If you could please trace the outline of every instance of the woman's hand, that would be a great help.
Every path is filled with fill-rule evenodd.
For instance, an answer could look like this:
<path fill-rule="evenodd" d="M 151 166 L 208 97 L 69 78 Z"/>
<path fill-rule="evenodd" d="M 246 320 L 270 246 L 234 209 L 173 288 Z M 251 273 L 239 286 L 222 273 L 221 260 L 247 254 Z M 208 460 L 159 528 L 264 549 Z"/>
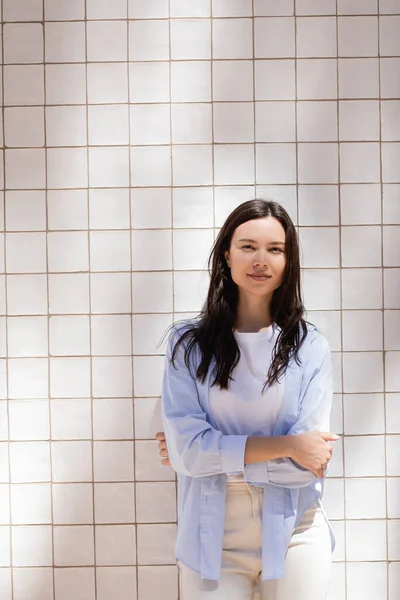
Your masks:
<path fill-rule="evenodd" d="M 162 462 L 162 465 L 166 466 L 170 466 L 171 464 L 169 458 L 167 444 L 164 432 L 158 432 L 156 435 L 156 440 L 158 441 L 159 455 L 164 459 L 160 462 Z"/>
<path fill-rule="evenodd" d="M 287 440 L 289 447 L 289 457 L 296 463 L 312 472 L 319 478 L 323 477 L 332 455 L 332 447 L 329 442 L 338 440 L 340 437 L 329 432 L 311 431 L 299 435 L 287 436 Z"/>

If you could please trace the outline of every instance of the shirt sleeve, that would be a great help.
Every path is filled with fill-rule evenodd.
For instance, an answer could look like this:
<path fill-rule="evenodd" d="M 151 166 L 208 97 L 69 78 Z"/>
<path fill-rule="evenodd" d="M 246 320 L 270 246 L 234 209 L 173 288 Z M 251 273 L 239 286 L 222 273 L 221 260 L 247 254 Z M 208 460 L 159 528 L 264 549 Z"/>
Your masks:
<path fill-rule="evenodd" d="M 173 332 L 169 339 L 165 360 L 165 367 L 162 388 L 162 415 L 169 456 L 173 469 L 180 474 L 192 477 L 199 477 L 240 471 L 244 471 L 244 462 L 245 448 L 248 435 L 224 435 L 219 431 L 213 428 L 207 420 L 206 414 L 200 405 L 198 391 L 195 380 L 185 363 L 184 356 L 184 344 L 181 344 L 175 358 L 174 365 L 171 361 L 172 349 L 176 337 Z"/>
<path fill-rule="evenodd" d="M 330 350 L 329 345 L 325 337 L 320 334 L 311 342 L 309 349 L 310 355 L 304 367 L 303 380 L 298 418 L 286 435 L 296 435 L 314 430 L 329 431 L 330 416 L 333 394 L 333 389 Z M 267 483 L 281 487 L 294 488 L 306 487 L 316 479 L 314 473 L 298 465 L 288 458 L 283 458 L 245 466 L 245 478 L 262 483 Z"/>

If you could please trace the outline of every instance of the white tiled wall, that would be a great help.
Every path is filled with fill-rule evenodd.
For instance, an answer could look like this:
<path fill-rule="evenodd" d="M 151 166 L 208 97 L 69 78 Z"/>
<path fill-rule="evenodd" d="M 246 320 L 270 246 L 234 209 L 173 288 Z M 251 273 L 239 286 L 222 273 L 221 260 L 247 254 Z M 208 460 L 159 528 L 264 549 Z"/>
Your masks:
<path fill-rule="evenodd" d="M 396 600 L 400 592 L 400 0 L 158 0 L 54 0 L 3 0 L 2 72 L 4 161 L 0 161 L 2 188 L 0 222 L 0 306 L 0 598 L 8 600 L 178 600 L 173 552 L 176 489 L 172 470 L 161 467 L 153 435 L 161 428 L 159 398 L 164 346 L 159 339 L 174 319 L 199 310 L 208 283 L 203 270 L 212 240 L 227 214 L 239 203 L 257 195 L 268 195 L 283 203 L 300 228 L 304 291 L 309 318 L 325 332 L 332 346 L 336 390 L 332 429 L 345 437 L 337 446 L 324 501 L 338 538 L 329 600 Z"/>

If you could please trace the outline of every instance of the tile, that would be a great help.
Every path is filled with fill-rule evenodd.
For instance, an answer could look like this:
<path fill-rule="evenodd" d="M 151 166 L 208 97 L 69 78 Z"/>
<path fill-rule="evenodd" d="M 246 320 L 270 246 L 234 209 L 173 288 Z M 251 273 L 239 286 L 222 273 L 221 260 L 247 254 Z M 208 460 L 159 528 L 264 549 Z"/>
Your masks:
<path fill-rule="evenodd" d="M 134 355 L 158 355 L 164 353 L 166 345 L 165 334 L 173 322 L 172 314 L 153 314 L 149 315 L 133 315 L 132 321 L 133 337 L 133 351 Z"/>
<path fill-rule="evenodd" d="M 354 563 L 349 563 L 347 567 L 347 585 L 348 593 L 356 596 L 359 595 L 366 600 L 373 600 L 378 597 L 386 597 L 387 591 L 387 565 L 383 562 L 358 562 Z"/>
<path fill-rule="evenodd" d="M 52 441 L 52 470 L 53 482 L 61 483 L 62 482 L 87 482 L 92 481 L 92 450 L 90 441 Z"/>
<path fill-rule="evenodd" d="M 176 534 L 176 524 L 140 524 L 137 527 L 138 565 L 157 565 L 170 564 L 175 561 L 174 554 L 174 542 Z"/>
<path fill-rule="evenodd" d="M 131 169 L 131 186 L 145 187 L 164 186 L 170 187 L 171 183 L 171 150 L 169 146 L 140 146 L 136 147 L 131 147 L 130 151 Z"/>
<path fill-rule="evenodd" d="M 129 4 L 129 10 L 128 14 L 130 19 L 141 19 L 164 18 L 169 16 L 169 5 L 168 0 L 148 0 L 145 4 L 139 0 L 128 0 Z"/>
<path fill-rule="evenodd" d="M 160 457 L 158 453 L 157 443 L 153 440 L 150 441 L 135 441 L 135 448 L 136 461 L 135 470 L 135 479 L 137 482 L 142 481 L 175 481 L 175 473 L 171 467 L 162 466 Z"/>
<path fill-rule="evenodd" d="M 400 520 L 393 521 L 395 520 L 390 520 L 388 523 L 388 556 L 389 560 L 399 560 L 400 552 Z"/>
<path fill-rule="evenodd" d="M 44 189 L 46 184 L 45 179 L 45 153 L 44 149 L 10 149 L 5 151 L 5 170 L 7 178 L 7 189 Z"/>
<path fill-rule="evenodd" d="M 53 22 L 47 21 L 45 25 L 45 61 L 48 63 L 84 63 L 86 60 L 85 25 L 83 22 Z"/>
<path fill-rule="evenodd" d="M 91 284 L 91 311 L 93 314 L 116 313 L 130 313 L 132 309 L 130 273 L 92 273 L 90 278 Z"/>
<path fill-rule="evenodd" d="M 294 100 L 296 95 L 296 85 L 294 60 L 259 60 L 255 61 L 255 100 Z M 301 63 L 299 60 L 299 68 Z"/>
<path fill-rule="evenodd" d="M 129 61 L 157 61 L 168 60 L 170 57 L 170 32 L 168 20 L 138 20 L 129 22 Z"/>
<path fill-rule="evenodd" d="M 184 228 L 193 228 L 212 227 L 214 223 L 213 206 L 213 189 L 210 187 L 191 187 L 187 188 L 175 188 L 173 191 L 173 225 L 175 229 Z"/>
<path fill-rule="evenodd" d="M 381 228 L 378 226 L 364 226 L 360 227 L 354 226 L 347 226 L 342 228 L 341 244 L 342 256 L 342 267 L 377 267 L 381 266 Z"/>
<path fill-rule="evenodd" d="M 153 312 L 168 313 L 172 312 L 173 308 L 172 273 L 165 272 L 141 273 L 132 273 L 133 307 L 133 313 L 151 313 Z M 163 289 L 164 293 L 160 296 L 154 295 L 154 289 Z"/>
<path fill-rule="evenodd" d="M 86 35 L 87 57 L 87 61 L 106 62 L 126 61 L 128 58 L 128 31 L 126 22 L 121 20 L 109 21 L 88 21 L 86 25 Z"/>
<path fill-rule="evenodd" d="M 385 400 L 386 406 L 386 433 L 400 433 L 400 414 L 398 409 L 399 407 L 399 401 L 400 397 L 399 394 L 386 394 Z"/>
<path fill-rule="evenodd" d="M 163 427 L 161 413 L 161 399 L 155 398 L 134 398 L 135 430 L 135 439 L 154 439 L 157 432 L 162 431 Z"/>
<path fill-rule="evenodd" d="M 174 61 L 170 63 L 171 75 L 171 102 L 209 102 L 211 99 L 211 61 Z M 218 64 L 213 67 L 218 69 Z M 218 99 L 214 94 L 214 99 Z"/>
<path fill-rule="evenodd" d="M 12 558 L 14 567 L 39 567 L 52 566 L 53 562 L 52 557 L 52 527 L 49 525 L 41 525 L 36 527 L 26 526 L 16 527 L 12 528 Z"/>
<path fill-rule="evenodd" d="M 356 479 L 347 478 L 345 481 L 346 489 L 346 519 L 382 519 L 386 518 L 386 490 L 385 479 L 374 478 Z"/>
<path fill-rule="evenodd" d="M 301 185 L 298 190 L 299 218 L 299 222 L 300 226 L 335 226 L 339 224 L 339 212 L 338 191 L 336 186 L 323 185 Z"/>
<path fill-rule="evenodd" d="M 337 114 L 337 102 L 321 101 L 309 102 L 297 102 L 297 141 L 302 142 L 308 142 L 337 141 L 338 137 Z"/>
<path fill-rule="evenodd" d="M 133 145 L 144 145 L 171 144 L 171 117 L 170 106 L 166 104 L 138 104 L 130 106 L 130 143 Z M 190 111 L 191 105 L 182 104 L 176 106 L 189 109 Z M 191 140 L 191 133 L 190 131 L 184 135 L 187 135 L 189 140 Z M 207 105 L 193 105 L 196 106 L 209 106 Z M 186 133 L 186 127 L 182 127 Z M 175 139 L 173 143 L 178 143 Z M 190 123 L 186 122 L 186 126 Z"/>
<path fill-rule="evenodd" d="M 379 477 L 385 475 L 385 440 L 384 436 L 364 436 L 347 437 L 344 439 L 345 459 L 345 469 L 346 477 L 357 477 L 374 476 Z"/>
<path fill-rule="evenodd" d="M 47 239 L 48 251 L 48 268 L 50 272 L 68 272 L 85 271 L 89 269 L 88 244 L 88 237 L 87 232 L 77 232 L 50 232 Z"/>
<path fill-rule="evenodd" d="M 204 143 L 208 144 L 212 142 L 212 128 L 213 124 L 212 117 L 212 108 L 211 104 L 201 103 L 189 103 L 187 104 L 175 104 L 171 106 L 172 143 L 177 144 L 199 144 Z M 169 142 L 169 118 L 168 120 L 168 144 Z M 214 104 L 214 107 L 218 105 Z"/>
<path fill-rule="evenodd" d="M 49 312 L 52 314 L 76 314 L 89 313 L 89 278 L 88 274 L 77 273 L 73 274 L 49 274 Z"/>
<path fill-rule="evenodd" d="M 339 101 L 339 139 L 342 141 L 378 141 L 380 136 L 380 125 L 379 121 L 380 117 L 378 101 L 363 101 L 352 100 L 348 101 Z"/>
<path fill-rule="evenodd" d="M 295 144 L 256 144 L 256 184 L 292 184 L 296 182 L 296 151 Z"/>
<path fill-rule="evenodd" d="M 48 335 L 47 326 L 47 317 L 12 317 L 7 319 L 7 331 L 8 357 L 48 356 L 48 344 L 47 339 Z"/>
<path fill-rule="evenodd" d="M 130 225 L 130 207 L 129 190 L 125 189 L 92 189 L 89 193 L 89 223 L 91 229 L 128 229 Z"/>
<path fill-rule="evenodd" d="M 341 316 L 339 311 L 333 311 L 324 310 L 320 311 L 307 311 L 307 317 L 327 339 L 330 346 L 331 351 L 335 352 L 337 351 L 341 351 L 342 345 L 340 333 L 341 331 Z"/>
<path fill-rule="evenodd" d="M 130 63 L 129 69 L 130 102 L 134 103 L 159 102 L 169 102 L 170 96 L 170 76 L 168 63 L 164 62 L 145 62 L 143 63 Z"/>
<path fill-rule="evenodd" d="M 50 390 L 52 398 L 81 398 L 90 396 L 90 359 L 86 357 L 82 357 L 74 358 L 70 357 L 64 358 L 62 357 L 50 358 Z"/>
<path fill-rule="evenodd" d="M 91 340 L 92 356 L 131 355 L 131 319 L 130 315 L 93 315 L 91 321 Z"/>
<path fill-rule="evenodd" d="M 39 63 L 43 63 L 43 27 L 42 23 L 6 23 L 3 27 L 4 64 L 18 64 Z"/>
<path fill-rule="evenodd" d="M 127 4 L 125 0 L 116 0 L 111 4 L 106 0 L 87 0 L 86 5 L 86 9 L 87 19 L 123 19 L 127 18 Z"/>
<path fill-rule="evenodd" d="M 202 185 L 210 185 L 213 179 L 212 158 L 212 145 L 175 145 L 172 149 L 172 165 L 174 181 L 174 185 L 179 186 Z"/>
<path fill-rule="evenodd" d="M 78 525 L 76 526 L 54 526 L 54 560 L 55 566 L 88 566 L 94 564 L 94 537 L 93 526 Z"/>
<path fill-rule="evenodd" d="M 338 94 L 337 91 L 337 60 L 326 58 L 324 59 L 298 59 L 297 64 L 297 98 L 300 100 L 325 99 L 336 99 Z"/>
<path fill-rule="evenodd" d="M 388 143 L 384 142 L 382 145 L 382 179 L 384 183 L 400 183 L 400 176 L 398 172 L 397 167 L 400 155 L 400 143 Z"/>
<path fill-rule="evenodd" d="M 295 102 L 256 102 L 255 107 L 255 138 L 257 142 L 294 142 L 296 138 L 295 127 Z"/>
<path fill-rule="evenodd" d="M 374 142 L 357 142 L 353 143 L 340 143 L 340 178 L 342 183 L 371 183 L 380 181 L 380 163 L 379 144 Z"/>
<path fill-rule="evenodd" d="M 392 476 L 397 476 L 400 474 L 398 464 L 400 453 L 400 435 L 388 435 L 386 438 L 386 469 L 387 475 Z"/>
<path fill-rule="evenodd" d="M 93 495 L 91 483 L 53 483 L 52 488 L 53 512 L 53 517 L 54 525 L 93 524 Z"/>
<path fill-rule="evenodd" d="M 43 105 L 44 101 L 44 65 L 13 65 L 9 66 L 4 66 L 3 70 L 4 74 L 4 105 L 15 105 L 13 106 L 21 105 L 25 106 L 34 105 Z"/>
<path fill-rule="evenodd" d="M 24 600 L 29 597 L 32 589 L 40 589 L 42 600 L 53 600 L 53 571 L 51 567 L 28 567 L 15 569 L 13 573 L 13 587 L 15 600 Z"/>
<path fill-rule="evenodd" d="M 38 483 L 50 481 L 50 444 L 47 442 L 12 442 L 10 445 L 10 469 L 11 483 L 28 483 L 33 482 Z"/>
<path fill-rule="evenodd" d="M 119 600 L 137 600 L 136 589 L 136 569 L 133 567 L 124 566 L 116 567 L 97 567 L 96 574 L 97 600 L 109 600 L 117 590 Z"/>
<path fill-rule="evenodd" d="M 92 367 L 93 393 L 94 397 L 103 398 L 108 398 L 132 397 L 132 361 L 131 357 L 124 357 L 94 357 L 92 360 Z"/>
<path fill-rule="evenodd" d="M 400 58 L 380 58 L 380 75 L 381 97 L 384 98 L 398 98 L 400 95 Z"/>
<path fill-rule="evenodd" d="M 344 390 L 347 393 L 362 393 L 383 392 L 383 374 L 382 353 L 374 352 L 352 352 L 343 354 Z"/>
<path fill-rule="evenodd" d="M 90 399 L 63 399 L 61 400 L 51 399 L 51 434 L 53 440 L 83 440 L 92 438 L 91 407 L 91 403 Z"/>
<path fill-rule="evenodd" d="M 380 56 L 400 56 L 400 41 L 397 34 L 400 21 L 400 16 L 381 16 L 379 20 L 379 26 Z"/>
<path fill-rule="evenodd" d="M 52 316 L 49 321 L 49 326 L 50 354 L 53 356 L 81 356 L 90 354 L 90 325 L 88 316 L 74 316 Z"/>
<path fill-rule="evenodd" d="M 146 229 L 151 228 L 155 229 L 160 228 L 170 228 L 172 224 L 171 192 L 171 188 L 136 188 L 131 190 L 131 225 L 132 229 Z"/>
<path fill-rule="evenodd" d="M 296 10 L 296 15 L 300 16 L 309 15 L 330 15 L 336 14 L 336 0 L 326 0 L 322 3 L 318 0 L 295 0 Z"/>
<path fill-rule="evenodd" d="M 308 310 L 336 309 L 340 309 L 340 275 L 337 270 L 329 269 L 303 269 L 302 274 L 302 281 L 303 293 L 305 304 Z"/>
<path fill-rule="evenodd" d="M 400 266 L 400 257 L 399 250 L 397 244 L 398 238 L 400 231 L 400 226 L 383 226 L 383 265 L 389 267 L 393 267 Z"/>
<path fill-rule="evenodd" d="M 212 54 L 214 59 L 251 59 L 253 56 L 253 24 L 251 19 L 214 19 L 212 23 Z M 257 27 L 257 21 L 254 26 Z"/>
<path fill-rule="evenodd" d="M 86 146 L 87 142 L 87 134 L 86 107 L 82 106 L 61 106 L 57 107 L 46 107 L 46 142 L 47 146 Z"/>
<path fill-rule="evenodd" d="M 47 277 L 44 275 L 7 275 L 7 291 L 8 315 L 23 315 L 46 314 L 48 309 L 47 302 Z"/>
<path fill-rule="evenodd" d="M 338 179 L 338 151 L 337 144 L 331 143 L 302 143 L 298 145 L 298 181 L 302 184 L 316 184 L 337 183 Z"/>
<path fill-rule="evenodd" d="M 129 143 L 129 110 L 127 105 L 114 105 L 88 105 L 88 141 L 91 146 L 99 146 L 104 145 L 108 146 L 113 145 L 121 146 Z"/>
<path fill-rule="evenodd" d="M 46 64 L 46 105 L 71 104 L 86 104 L 86 64 Z M 91 65 L 90 68 L 97 67 L 97 65 Z"/>
<path fill-rule="evenodd" d="M 328 477 L 324 486 L 324 509 L 329 520 L 344 519 L 344 479 L 334 479 Z"/>
<path fill-rule="evenodd" d="M 386 379 L 386 388 L 388 392 L 396 392 L 400 391 L 399 366 L 400 352 L 387 352 L 386 355 L 385 369 Z"/>
<path fill-rule="evenodd" d="M 249 143 L 254 142 L 254 106 L 250 103 L 236 103 L 230 102 L 228 103 L 214 103 L 213 108 L 213 128 L 214 142 L 219 143 Z"/>
<path fill-rule="evenodd" d="M 134 483 L 95 483 L 94 488 L 95 524 L 122 523 L 126 524 L 135 522 L 135 508 Z"/>
<path fill-rule="evenodd" d="M 94 444 L 94 478 L 95 482 L 133 481 L 134 457 L 134 451 L 133 442 L 123 441 L 96 441 Z"/>
<path fill-rule="evenodd" d="M 297 58 L 306 58 L 313 57 L 317 58 L 330 57 L 336 57 L 337 53 L 336 26 L 336 17 L 305 18 L 297 19 L 296 28 Z"/>
<path fill-rule="evenodd" d="M 387 490 L 388 512 L 388 518 L 390 519 L 395 518 L 399 518 L 400 513 L 398 504 L 397 500 L 400 489 L 400 478 L 390 477 L 387 481 Z"/>
<path fill-rule="evenodd" d="M 378 56 L 378 18 L 373 16 L 358 16 L 357 19 L 350 17 L 338 17 L 338 51 L 339 57 L 357 57 Z"/>
<path fill-rule="evenodd" d="M 10 488 L 11 496 L 11 512 L 13 525 L 32 525 L 47 524 L 51 523 L 52 518 L 51 511 L 51 488 L 49 483 L 30 483 L 28 484 L 12 484 Z"/>
<path fill-rule="evenodd" d="M 382 140 L 387 141 L 400 141 L 400 129 L 399 125 L 400 113 L 400 101 L 390 100 L 381 101 L 381 114 L 382 136 Z"/>
<path fill-rule="evenodd" d="M 131 271 L 130 248 L 130 236 L 128 231 L 92 231 L 90 234 L 90 262 L 91 270 L 95 272 L 116 271 Z"/>
<path fill-rule="evenodd" d="M 352 435 L 381 434 L 385 433 L 385 410 L 383 394 L 377 394 L 368 393 L 364 394 L 345 394 L 343 398 L 344 412 L 344 431 L 346 435 Z"/>
<path fill-rule="evenodd" d="M 212 13 L 213 17 L 250 17 L 253 15 L 253 11 L 252 0 L 238 0 L 233 4 L 230 0 L 212 0 Z"/>
<path fill-rule="evenodd" d="M 100 525 L 96 526 L 96 564 L 100 566 L 106 565 L 109 566 L 114 566 L 132 565 L 136 564 L 136 529 L 134 525 L 125 525 Z"/>
<path fill-rule="evenodd" d="M 386 559 L 386 526 L 384 520 L 346 521 L 346 548 L 348 561 L 377 561 Z"/>
<path fill-rule="evenodd" d="M 135 271 L 168 271 L 172 269 L 172 234 L 171 230 L 136 230 L 132 232 L 132 269 Z"/>
<path fill-rule="evenodd" d="M 25 21 L 43 21 L 43 4 L 41 0 L 5 0 L 3 8 L 3 22 L 9 22 L 14 21 L 18 22 Z"/>
<path fill-rule="evenodd" d="M 93 438 L 103 440 L 120 439 L 133 439 L 133 403 L 131 398 L 115 399 L 95 399 L 93 402 Z"/>
<path fill-rule="evenodd" d="M 88 177 L 87 154 L 86 148 L 49 148 L 46 153 L 47 155 L 47 186 L 53 188 L 84 188 L 88 186 Z"/>
<path fill-rule="evenodd" d="M 210 4 L 209 0 L 199 0 L 195 2 L 188 3 L 182 0 L 171 0 L 170 5 L 170 17 L 174 18 L 181 17 L 210 17 Z"/>
<path fill-rule="evenodd" d="M 361 311 L 344 311 L 342 317 L 343 351 L 376 351 L 383 350 L 383 334 L 382 311 L 378 310 L 370 311 L 363 310 Z"/>
<path fill-rule="evenodd" d="M 158 397 L 161 391 L 161 386 L 165 361 L 163 356 L 134 356 L 134 368 L 135 396 Z"/>
<path fill-rule="evenodd" d="M 56 596 L 58 600 L 68 600 L 68 599 L 72 593 L 77 600 L 94 600 L 96 594 L 95 587 L 95 576 L 93 567 L 63 567 L 63 568 L 54 568 L 55 588 Z"/>
<path fill-rule="evenodd" d="M 5 143 L 9 148 L 12 147 L 20 148 L 25 147 L 44 147 L 44 135 L 45 131 L 44 122 L 44 110 L 40 107 L 16 107 L 14 108 L 5 108 L 4 113 L 4 129 Z"/>
<path fill-rule="evenodd" d="M 145 523 L 175 522 L 176 518 L 176 487 L 175 482 L 152 482 L 144 483 L 138 482 L 136 485 L 136 496 L 137 518 L 138 522 Z M 162 502 L 159 501 L 162 497 Z"/>
<path fill-rule="evenodd" d="M 36 232 L 34 233 L 10 233 L 6 234 L 6 268 L 8 273 L 38 273 L 46 271 L 46 236 L 44 232 Z"/>
<path fill-rule="evenodd" d="M 87 65 L 87 95 L 89 104 L 116 104 L 128 102 L 128 76 L 126 64 L 120 63 L 91 63 Z"/>
<path fill-rule="evenodd" d="M 175 19 L 170 22 L 171 48 L 171 60 L 188 60 L 211 59 L 211 22 L 207 19 L 187 19 L 183 20 Z"/>
<path fill-rule="evenodd" d="M 341 216 L 341 225 L 357 225 L 380 224 L 381 220 L 381 188 L 380 184 L 342 184 L 340 188 Z"/>
<path fill-rule="evenodd" d="M 83 20 L 85 17 L 85 5 L 84 0 L 72 0 L 67 4 L 62 0 L 45 0 L 44 8 L 45 10 L 45 19 L 49 21 L 76 20 Z"/>
<path fill-rule="evenodd" d="M 9 398 L 13 399 L 46 398 L 48 394 L 48 360 L 43 358 L 16 358 L 14 359 L 9 359 L 8 370 Z"/>
<path fill-rule="evenodd" d="M 207 262 L 213 243 L 213 230 L 209 229 L 195 230 L 188 229 L 183 231 L 174 231 L 173 238 L 173 259 L 174 269 L 179 270 L 203 269 L 206 268 Z"/>
<path fill-rule="evenodd" d="M 214 147 L 214 183 L 217 185 L 233 185 L 240 184 L 245 185 L 254 183 L 254 145 L 250 144 L 236 145 L 218 145 Z"/>
<path fill-rule="evenodd" d="M 254 44 L 255 58 L 293 58 L 295 55 L 295 21 L 293 17 L 271 17 L 269 18 L 256 18 L 254 22 Z"/>
<path fill-rule="evenodd" d="M 361 2 L 358 0 L 338 0 L 338 14 L 357 15 L 378 14 L 378 0 L 369 0 Z"/>
<path fill-rule="evenodd" d="M 130 178 L 129 165 L 130 160 L 128 147 L 117 147 L 113 148 L 107 147 L 91 147 L 89 150 L 89 181 L 90 187 L 128 187 Z"/>
<path fill-rule="evenodd" d="M 339 237 L 337 228 L 317 227 L 304 228 L 304 227 L 300 229 L 300 238 L 302 265 L 306 268 L 335 267 L 339 266 Z M 318 247 L 318 252 L 315 251 Z"/>
<path fill-rule="evenodd" d="M 340 58 L 338 61 L 339 87 L 339 97 L 345 99 L 368 98 L 379 98 L 379 62 L 377 58 Z"/>
<path fill-rule="evenodd" d="M 382 308 L 382 274 L 380 268 L 346 269 L 342 271 L 342 300 L 344 309 L 377 309 Z"/>
<path fill-rule="evenodd" d="M 20 400 L 11 402 L 8 407 L 9 423 L 9 437 L 11 441 L 41 441 L 48 440 L 50 436 L 49 409 L 49 402 L 46 400 L 32 400 L 24 401 Z"/>

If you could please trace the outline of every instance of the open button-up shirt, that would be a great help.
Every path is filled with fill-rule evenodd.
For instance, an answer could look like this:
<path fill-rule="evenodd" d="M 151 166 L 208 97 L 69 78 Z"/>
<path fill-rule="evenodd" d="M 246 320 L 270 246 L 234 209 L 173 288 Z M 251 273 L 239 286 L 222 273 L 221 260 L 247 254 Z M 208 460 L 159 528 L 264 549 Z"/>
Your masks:
<path fill-rule="evenodd" d="M 168 344 L 162 390 L 162 414 L 171 465 L 178 475 L 178 529 L 175 552 L 177 559 L 200 574 L 203 580 L 209 580 L 209 589 L 215 589 L 221 572 L 227 473 L 242 472 L 248 484 L 263 487 L 262 580 L 283 578 L 286 551 L 294 529 L 307 509 L 316 502 L 319 506 L 323 490 L 323 480 L 286 458 L 244 465 L 246 435 L 224 435 L 216 429 L 210 412 L 209 393 L 213 372 L 213 363 L 203 384 L 194 377 L 201 358 L 199 348 L 195 347 L 191 356 L 192 362 L 190 370 L 185 364 L 183 343 L 178 350 L 174 366 L 171 362 L 172 349 L 179 336 L 188 325 L 174 325 Z M 300 365 L 292 358 L 285 374 L 285 394 L 273 436 L 294 435 L 314 430 L 328 431 L 333 392 L 329 346 L 323 335 L 311 324 L 307 324 L 308 333 L 299 353 Z M 331 530 L 332 550 L 335 540 Z"/>

